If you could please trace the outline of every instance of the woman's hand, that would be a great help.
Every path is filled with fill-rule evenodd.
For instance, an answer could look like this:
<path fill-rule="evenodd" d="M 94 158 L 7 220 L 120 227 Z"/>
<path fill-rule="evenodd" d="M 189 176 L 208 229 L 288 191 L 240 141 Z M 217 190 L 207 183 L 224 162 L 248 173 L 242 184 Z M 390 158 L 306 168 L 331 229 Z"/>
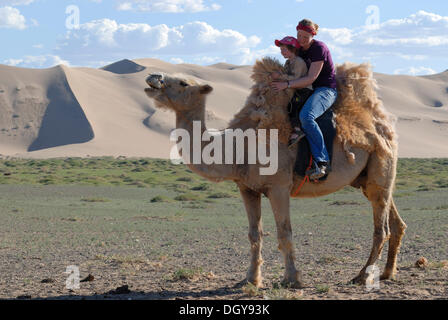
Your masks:
<path fill-rule="evenodd" d="M 277 80 L 280 79 L 281 75 L 281 73 L 277 71 L 274 72 L 270 74 L 270 75 L 273 80 Z"/>
<path fill-rule="evenodd" d="M 288 83 L 285 81 L 273 81 L 271 84 L 271 88 L 272 88 L 276 91 L 280 91 L 284 90 L 288 88 Z"/>

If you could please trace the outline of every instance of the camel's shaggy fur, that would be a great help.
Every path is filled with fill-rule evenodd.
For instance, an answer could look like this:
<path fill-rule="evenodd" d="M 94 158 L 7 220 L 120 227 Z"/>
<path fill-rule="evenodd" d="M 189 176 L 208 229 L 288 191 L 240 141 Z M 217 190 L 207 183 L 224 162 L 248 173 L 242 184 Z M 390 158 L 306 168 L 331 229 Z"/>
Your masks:
<path fill-rule="evenodd" d="M 270 88 L 270 83 L 272 82 L 271 73 L 278 72 L 282 74 L 282 78 L 286 79 L 287 75 L 285 69 L 278 60 L 268 57 L 261 60 L 257 61 L 253 68 L 253 72 L 251 76 L 255 83 L 252 88 L 252 90 L 243 107 L 234 117 L 230 124 L 230 128 L 240 128 L 242 127 L 260 129 L 279 129 L 279 139 L 280 143 L 287 143 L 292 130 L 287 111 L 287 107 L 294 93 L 293 89 L 288 89 L 280 92 L 276 92 Z"/>
<path fill-rule="evenodd" d="M 337 70 L 338 98 L 334 106 L 337 131 L 337 135 L 347 150 L 349 146 L 362 148 L 369 152 L 376 151 L 380 157 L 391 156 L 396 148 L 395 120 L 393 116 L 385 110 L 376 93 L 377 85 L 372 72 L 370 64 L 366 63 L 362 64 L 345 63 L 337 66 Z"/>
<path fill-rule="evenodd" d="M 338 98 L 334 106 L 335 117 L 337 132 L 337 138 L 341 141 L 349 161 L 354 162 L 354 154 L 349 150 L 353 147 L 358 147 L 370 152 L 377 151 L 379 156 L 391 156 L 396 148 L 396 136 L 394 128 L 394 118 L 384 108 L 376 93 L 377 86 L 370 65 L 366 63 L 362 64 L 345 63 L 337 66 Z M 230 123 L 230 127 L 240 127 L 244 126 L 255 128 L 279 128 L 279 137 L 280 143 L 287 143 L 291 131 L 291 127 L 287 112 L 287 107 L 293 95 L 293 89 L 288 89 L 277 93 L 269 87 L 272 80 L 270 75 L 276 71 L 287 77 L 283 66 L 275 59 L 267 57 L 257 61 L 253 68 L 252 78 L 255 83 L 249 96 L 243 108 L 238 112 Z"/>

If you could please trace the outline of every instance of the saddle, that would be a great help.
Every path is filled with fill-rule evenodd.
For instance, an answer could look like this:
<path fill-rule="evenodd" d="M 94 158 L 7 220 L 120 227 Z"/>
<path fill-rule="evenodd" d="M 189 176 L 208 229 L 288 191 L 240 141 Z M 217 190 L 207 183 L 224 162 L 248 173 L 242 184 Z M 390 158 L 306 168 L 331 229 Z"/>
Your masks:
<path fill-rule="evenodd" d="M 333 142 L 336 135 L 336 127 L 335 125 L 333 108 L 331 107 L 323 114 L 319 118 L 315 119 L 323 134 L 325 144 L 330 160 L 329 166 L 331 166 L 331 162 L 333 151 Z M 311 162 L 313 167 L 316 165 L 314 161 L 310 161 L 312 157 L 311 151 L 308 140 L 306 137 L 299 141 L 298 148 L 294 171 L 298 175 L 304 177 L 306 174 L 307 168 L 308 170 Z M 301 89 L 296 91 L 292 99 L 288 108 L 288 112 L 290 116 L 298 116 L 306 101 L 313 93 L 310 89 Z M 328 176 L 325 176 L 318 180 L 322 181 L 325 180 Z"/>

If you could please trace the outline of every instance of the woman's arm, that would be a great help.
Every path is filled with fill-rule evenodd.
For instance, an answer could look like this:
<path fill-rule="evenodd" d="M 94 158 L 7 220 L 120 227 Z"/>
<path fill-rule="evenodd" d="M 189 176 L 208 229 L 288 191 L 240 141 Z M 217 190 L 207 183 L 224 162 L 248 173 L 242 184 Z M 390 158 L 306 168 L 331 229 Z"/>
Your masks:
<path fill-rule="evenodd" d="M 324 61 L 317 61 L 312 63 L 311 64 L 307 76 L 297 79 L 289 81 L 290 87 L 297 89 L 304 88 L 309 86 L 316 80 L 320 73 L 323 67 Z M 284 90 L 288 87 L 288 82 L 284 81 L 274 81 L 271 85 L 272 88 L 277 91 Z"/>

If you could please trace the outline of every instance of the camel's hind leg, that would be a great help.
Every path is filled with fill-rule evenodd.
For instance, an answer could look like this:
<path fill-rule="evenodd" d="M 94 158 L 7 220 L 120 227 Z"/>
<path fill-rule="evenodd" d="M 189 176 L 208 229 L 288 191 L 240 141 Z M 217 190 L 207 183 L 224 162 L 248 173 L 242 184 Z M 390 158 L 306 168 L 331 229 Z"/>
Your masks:
<path fill-rule="evenodd" d="M 243 186 L 239 186 L 240 192 L 242 196 L 249 221 L 249 231 L 248 235 L 251 246 L 251 261 L 246 280 L 257 287 L 261 287 L 262 284 L 261 267 L 263 261 L 261 253 L 262 247 L 262 232 L 261 209 L 261 194 L 251 190 Z"/>
<path fill-rule="evenodd" d="M 396 267 L 397 257 L 401 243 L 401 240 L 405 233 L 406 225 L 399 215 L 397 209 L 393 200 L 392 199 L 389 217 L 389 223 L 391 234 L 389 242 L 388 256 L 387 261 L 384 272 L 381 276 L 381 280 L 394 279 L 396 272 Z"/>
<path fill-rule="evenodd" d="M 380 159 L 376 154 L 372 154 L 368 164 L 367 179 L 362 187 L 364 193 L 371 203 L 373 208 L 374 226 L 373 242 L 370 255 L 366 264 L 360 272 L 358 276 L 351 281 L 355 283 L 365 284 L 368 277 L 366 271 L 369 266 L 373 266 L 381 254 L 384 245 L 390 236 L 389 221 L 389 214 L 393 203 L 392 196 L 393 186 L 395 181 L 396 167 L 396 160 L 392 158 L 386 159 Z"/>

